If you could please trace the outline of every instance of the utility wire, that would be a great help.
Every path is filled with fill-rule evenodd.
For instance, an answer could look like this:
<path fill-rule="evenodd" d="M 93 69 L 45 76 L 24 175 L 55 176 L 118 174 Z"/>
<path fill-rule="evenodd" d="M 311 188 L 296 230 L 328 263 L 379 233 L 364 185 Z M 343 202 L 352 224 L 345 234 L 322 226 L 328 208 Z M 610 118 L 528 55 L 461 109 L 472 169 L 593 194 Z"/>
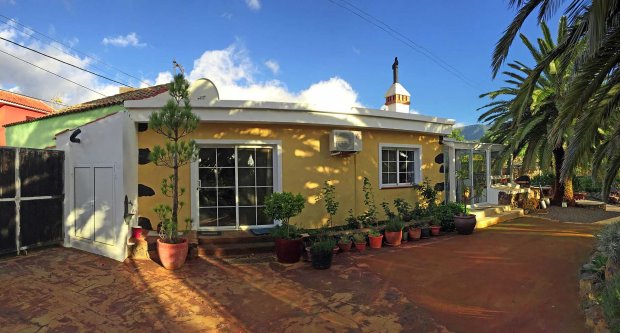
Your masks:
<path fill-rule="evenodd" d="M 334 0 L 327 0 L 332 3 L 346 10 L 378 28 L 389 34 L 390 36 L 404 44 L 410 48 L 426 57 L 448 72 L 453 75 L 464 83 L 475 89 L 479 89 L 481 87 L 476 82 L 468 78 L 455 68 L 422 46 L 416 43 L 410 38 L 394 29 L 384 22 L 365 11 L 345 0 L 340 3 Z M 343 5 L 343 3 L 347 4 L 348 6 Z"/>
<path fill-rule="evenodd" d="M 81 87 L 90 91 L 98 94 L 102 96 L 107 97 L 105 94 L 101 93 L 81 84 L 71 80 L 58 74 L 41 67 L 26 60 L 14 55 L 2 50 L 0 50 L 0 52 L 19 60 L 51 74 L 70 82 Z"/>
<path fill-rule="evenodd" d="M 45 102 L 56 104 L 67 107 L 69 106 L 60 102 L 44 99 L 31 96 L 15 92 L 14 92 L 0 88 L 0 92 L 1 91 L 29 98 Z"/>
<path fill-rule="evenodd" d="M 41 55 L 57 61 L 75 68 L 91 74 L 102 78 L 112 82 L 120 84 L 127 87 L 134 88 L 129 85 L 110 78 L 75 65 L 47 54 L 31 48 L 0 36 L 0 39 L 13 44 L 20 47 L 31 51 Z"/>
<path fill-rule="evenodd" d="M 147 82 L 112 65 L 103 61 L 95 56 L 81 51 L 54 38 L 23 24 L 12 18 L 6 16 L 0 13 L 0 17 L 4 18 L 4 22 L 8 23 L 9 21 L 24 28 L 24 29 L 32 31 L 61 45 L 76 52 L 77 53 L 87 57 L 107 66 L 108 67 L 140 82 L 148 86 L 152 85 Z M 56 47 L 58 49 L 67 54 L 69 54 L 64 50 L 60 49 Z M 27 35 L 29 36 L 38 39 L 32 35 Z M 49 41 L 47 44 L 52 45 Z"/>

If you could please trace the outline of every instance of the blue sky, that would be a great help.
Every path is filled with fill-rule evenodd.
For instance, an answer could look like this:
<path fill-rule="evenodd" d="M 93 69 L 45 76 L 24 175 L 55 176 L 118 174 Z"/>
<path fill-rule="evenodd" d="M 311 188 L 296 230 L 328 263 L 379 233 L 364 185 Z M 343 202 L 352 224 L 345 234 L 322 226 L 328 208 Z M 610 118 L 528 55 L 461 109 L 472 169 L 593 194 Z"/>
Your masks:
<path fill-rule="evenodd" d="M 304 101 L 321 99 L 341 105 L 357 104 L 373 108 L 381 108 L 385 92 L 391 83 L 391 66 L 394 56 L 399 56 L 400 81 L 411 93 L 412 109 L 423 114 L 451 118 L 466 124 L 475 123 L 479 113 L 475 110 L 484 103 L 477 95 L 501 86 L 501 77 L 492 81 L 490 68 L 492 48 L 514 14 L 505 1 L 491 0 L 460 1 L 452 0 L 422 1 L 390 1 L 346 0 L 386 23 L 459 71 L 470 83 L 464 82 L 426 57 L 391 37 L 386 33 L 328 0 L 270 1 L 266 0 L 160 1 L 40 1 L 0 0 L 0 13 L 86 53 L 91 54 L 149 84 L 166 81 L 173 57 L 183 65 L 191 78 L 203 77 L 214 78 L 223 98 Z M 0 53 L 0 87 L 47 99 L 60 97 L 67 105 L 99 96 Z M 103 68 L 107 76 L 138 86 L 140 82 L 61 45 L 53 46 L 19 32 L 20 26 L 0 23 L 0 35 L 96 71 Z M 69 68 L 0 41 L 0 49 L 34 62 L 105 94 L 114 94 L 118 89 L 116 85 Z M 510 59 L 532 60 L 518 42 L 511 52 Z M 522 32 L 533 38 L 540 35 L 536 22 L 529 22 Z M 342 0 L 332 0 L 343 5 Z"/>

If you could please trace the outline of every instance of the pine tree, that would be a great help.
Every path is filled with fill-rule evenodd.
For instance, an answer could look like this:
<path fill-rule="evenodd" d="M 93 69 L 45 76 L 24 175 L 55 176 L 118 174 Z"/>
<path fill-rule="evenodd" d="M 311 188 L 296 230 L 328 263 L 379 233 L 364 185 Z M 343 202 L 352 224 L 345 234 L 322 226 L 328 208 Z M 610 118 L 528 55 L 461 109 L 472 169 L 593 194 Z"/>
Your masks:
<path fill-rule="evenodd" d="M 167 139 L 164 148 L 156 144 L 149 157 L 155 165 L 167 167 L 172 169 L 172 174 L 161 182 L 161 192 L 172 199 L 172 205 L 160 204 L 154 209 L 162 223 L 160 234 L 163 241 L 171 243 L 178 243 L 178 218 L 179 210 L 184 206 L 184 202 L 180 201 L 179 197 L 184 194 L 185 189 L 179 187 L 179 171 L 180 167 L 196 160 L 198 156 L 198 148 L 194 140 L 186 141 L 182 139 L 196 129 L 199 122 L 198 116 L 193 113 L 189 98 L 189 84 L 182 72 L 175 75 L 169 86 L 170 98 L 162 109 L 151 114 L 149 121 L 149 128 Z M 191 219 L 185 219 L 189 225 Z"/>

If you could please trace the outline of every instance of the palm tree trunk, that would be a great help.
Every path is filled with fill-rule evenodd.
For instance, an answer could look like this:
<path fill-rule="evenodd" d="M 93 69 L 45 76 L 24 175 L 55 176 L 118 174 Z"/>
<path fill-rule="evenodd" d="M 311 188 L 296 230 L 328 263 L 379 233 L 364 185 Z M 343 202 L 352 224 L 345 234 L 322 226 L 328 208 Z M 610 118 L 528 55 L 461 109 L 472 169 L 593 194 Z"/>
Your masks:
<path fill-rule="evenodd" d="M 570 206 L 574 205 L 574 197 L 572 181 L 572 177 L 569 176 L 568 178 L 563 180 L 560 178 L 562 166 L 564 161 L 565 153 L 564 149 L 561 145 L 560 147 L 554 149 L 553 152 L 555 168 L 554 193 L 553 199 L 550 201 L 554 205 L 560 206 L 563 202 L 567 202 Z"/>

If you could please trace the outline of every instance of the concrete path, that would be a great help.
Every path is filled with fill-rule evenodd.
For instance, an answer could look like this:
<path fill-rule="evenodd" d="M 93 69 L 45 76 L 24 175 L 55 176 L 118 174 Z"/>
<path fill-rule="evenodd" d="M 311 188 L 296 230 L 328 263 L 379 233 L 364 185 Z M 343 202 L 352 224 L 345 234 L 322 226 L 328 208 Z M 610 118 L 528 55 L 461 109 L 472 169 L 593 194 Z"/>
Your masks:
<path fill-rule="evenodd" d="M 268 257 L 248 263 L 241 260 L 221 261 L 202 259 L 191 261 L 179 271 L 170 272 L 149 261 L 119 263 L 73 249 L 51 248 L 15 258 L 0 259 L 0 331 L 15 332 L 58 331 L 119 332 L 213 331 L 224 332 L 323 332 L 327 331 L 408 332 L 583 332 L 584 327 L 577 297 L 577 272 L 595 243 L 591 234 L 599 227 L 592 225 L 563 224 L 527 218 L 497 225 L 468 236 L 449 235 L 406 245 L 399 248 L 338 255 L 330 271 L 315 271 L 306 263 L 285 266 L 274 262 Z"/>

